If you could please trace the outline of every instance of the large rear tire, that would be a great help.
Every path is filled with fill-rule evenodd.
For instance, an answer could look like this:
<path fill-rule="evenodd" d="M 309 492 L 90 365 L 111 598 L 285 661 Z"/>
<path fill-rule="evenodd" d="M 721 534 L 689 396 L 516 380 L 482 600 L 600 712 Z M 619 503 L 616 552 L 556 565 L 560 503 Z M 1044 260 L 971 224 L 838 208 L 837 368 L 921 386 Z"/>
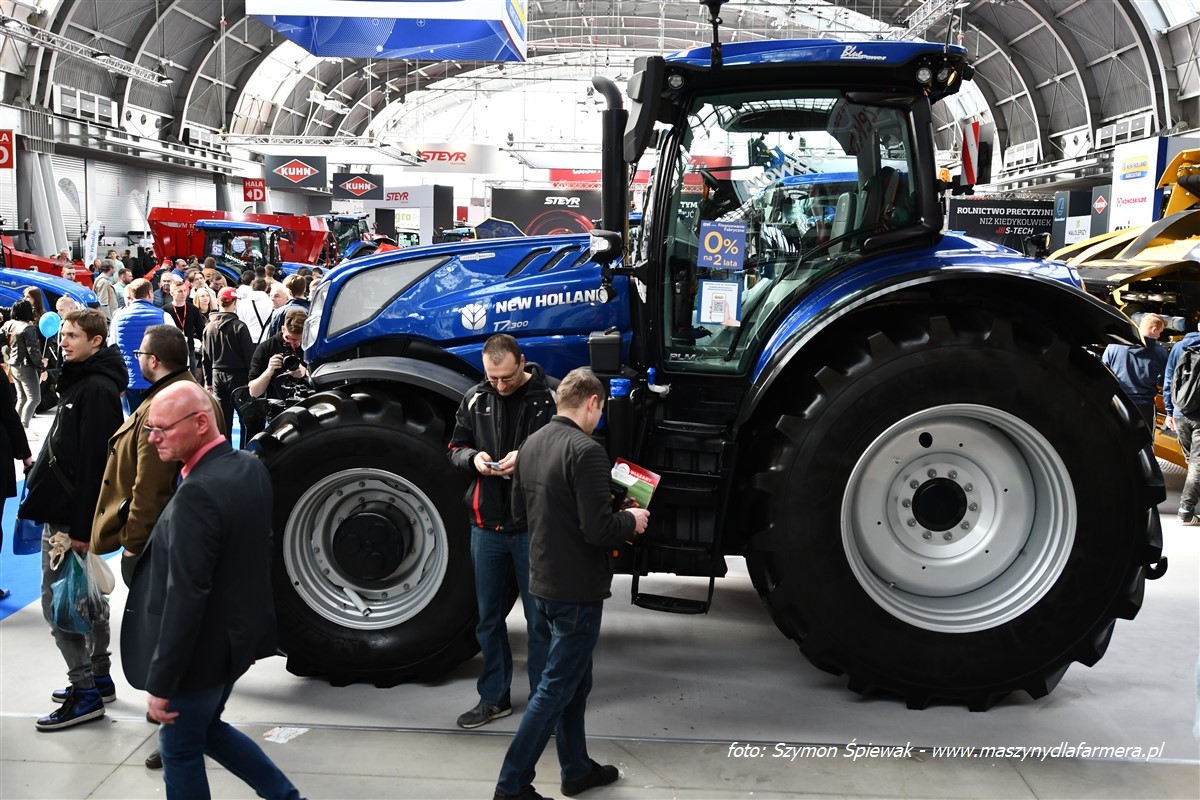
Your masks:
<path fill-rule="evenodd" d="M 751 450 L 764 455 L 753 482 L 764 502 L 747 554 L 750 573 L 778 625 L 820 669 L 848 675 L 851 690 L 897 692 L 915 709 L 941 698 L 982 710 L 1016 689 L 1040 698 L 1055 686 L 1073 660 L 1092 665 L 1104 654 L 1117 618 L 1133 619 L 1141 604 L 1147 568 L 1161 556 L 1161 532 L 1155 507 L 1165 496 L 1146 427 L 1096 358 L 1060 340 L 1048 327 L 984 312 L 893 308 L 857 322 L 867 334 L 826 347 L 774 401 L 773 426 L 761 433 Z"/>
<path fill-rule="evenodd" d="M 365 386 L 318 393 L 280 415 L 252 445 L 271 471 L 274 488 L 275 558 L 273 576 L 280 645 L 288 657 L 288 670 L 298 675 L 327 677 L 334 683 L 370 682 L 385 687 L 405 680 L 437 678 L 478 651 L 474 630 L 477 618 L 469 546 L 469 528 L 461 509 L 462 478 L 450 467 L 445 450 L 445 422 L 429 399 L 414 394 L 399 402 L 380 386 Z"/>

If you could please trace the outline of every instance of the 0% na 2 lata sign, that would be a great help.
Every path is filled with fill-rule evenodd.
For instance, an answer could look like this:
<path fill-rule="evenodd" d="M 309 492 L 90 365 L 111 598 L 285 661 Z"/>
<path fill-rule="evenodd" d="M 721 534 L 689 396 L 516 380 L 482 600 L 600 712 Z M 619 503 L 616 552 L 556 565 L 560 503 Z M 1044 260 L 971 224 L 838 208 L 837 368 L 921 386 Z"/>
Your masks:
<path fill-rule="evenodd" d="M 700 247 L 698 255 L 698 266 L 726 270 L 741 270 L 743 266 L 746 241 L 746 222 L 702 221 L 700 231 Z"/>

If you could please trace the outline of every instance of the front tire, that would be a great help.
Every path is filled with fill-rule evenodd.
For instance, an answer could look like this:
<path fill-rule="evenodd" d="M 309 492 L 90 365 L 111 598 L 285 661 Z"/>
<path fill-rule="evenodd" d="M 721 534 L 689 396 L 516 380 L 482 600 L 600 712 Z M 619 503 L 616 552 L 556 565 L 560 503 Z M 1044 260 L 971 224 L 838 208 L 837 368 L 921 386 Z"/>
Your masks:
<path fill-rule="evenodd" d="M 405 680 L 437 678 L 478 651 L 473 631 L 477 620 L 470 555 L 470 533 L 460 506 L 463 480 L 451 467 L 445 454 L 445 422 L 429 399 L 414 395 L 397 401 L 383 386 L 365 386 L 320 392 L 280 415 L 253 444 L 271 472 L 274 489 L 275 560 L 273 574 L 280 645 L 294 674 L 327 677 L 336 685 L 363 681 L 386 687 Z"/>
<path fill-rule="evenodd" d="M 760 435 L 751 450 L 766 453 L 753 482 L 763 494 L 762 513 L 747 556 L 752 578 L 780 628 L 823 670 L 848 674 L 851 690 L 896 692 L 916 709 L 942 698 L 982 710 L 1018 688 L 1040 698 L 1055 686 L 1073 660 L 1092 665 L 1104 654 L 1117 617 L 1131 619 L 1140 607 L 1147 569 L 1162 553 L 1156 504 L 1165 496 L 1143 424 L 1097 359 L 1059 339 L 1047 326 L 980 311 L 933 312 L 896 307 L 859 322 L 865 337 L 838 341 L 776 400 L 774 426 Z"/>

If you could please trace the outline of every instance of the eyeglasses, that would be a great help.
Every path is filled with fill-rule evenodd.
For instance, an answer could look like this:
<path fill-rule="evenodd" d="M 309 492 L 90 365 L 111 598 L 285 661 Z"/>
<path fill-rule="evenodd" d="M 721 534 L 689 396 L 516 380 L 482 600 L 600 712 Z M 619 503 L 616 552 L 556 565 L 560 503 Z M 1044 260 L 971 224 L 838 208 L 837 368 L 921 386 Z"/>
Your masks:
<path fill-rule="evenodd" d="M 486 381 L 495 387 L 501 384 L 509 385 L 517 381 L 523 369 L 524 365 L 520 360 L 515 370 L 511 373 L 505 376 L 494 377 L 488 376 Z"/>
<path fill-rule="evenodd" d="M 133 354 L 135 358 L 139 358 L 144 355 L 146 356 L 157 357 L 155 354 L 149 351 L 141 350 L 134 350 Z"/>
<path fill-rule="evenodd" d="M 142 429 L 148 436 L 152 436 L 156 434 L 163 436 L 169 431 L 185 420 L 198 414 L 205 413 L 202 411 L 194 411 L 166 426 L 161 426 L 143 425 Z"/>

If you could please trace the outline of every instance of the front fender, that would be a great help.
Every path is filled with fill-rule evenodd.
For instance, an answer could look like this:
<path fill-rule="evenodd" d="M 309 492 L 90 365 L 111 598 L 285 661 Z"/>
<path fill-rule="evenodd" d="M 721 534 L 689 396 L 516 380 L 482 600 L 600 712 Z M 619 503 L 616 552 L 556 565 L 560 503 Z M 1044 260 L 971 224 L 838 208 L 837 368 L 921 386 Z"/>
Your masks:
<path fill-rule="evenodd" d="M 1095 298 L 1062 282 L 1041 276 L 1003 271 L 986 271 L 968 268 L 942 267 L 926 272 L 908 273 L 892 281 L 855 294 L 845 303 L 831 303 L 816 309 L 803 302 L 789 313 L 769 340 L 755 368 L 750 392 L 738 418 L 738 426 L 749 419 L 762 399 L 791 362 L 820 334 L 839 321 L 874 306 L 892 302 L 920 300 L 956 304 L 973 303 L 985 306 L 1007 306 L 1032 309 L 1043 315 L 1065 339 L 1079 345 L 1134 344 L 1141 342 L 1139 331 L 1129 318 Z"/>
<path fill-rule="evenodd" d="M 310 379 L 317 389 L 328 389 L 346 383 L 374 381 L 409 384 L 446 398 L 457 404 L 479 380 L 446 367 L 421 360 L 395 356 L 374 356 L 336 362 L 328 362 L 316 367 L 310 375 Z"/>

